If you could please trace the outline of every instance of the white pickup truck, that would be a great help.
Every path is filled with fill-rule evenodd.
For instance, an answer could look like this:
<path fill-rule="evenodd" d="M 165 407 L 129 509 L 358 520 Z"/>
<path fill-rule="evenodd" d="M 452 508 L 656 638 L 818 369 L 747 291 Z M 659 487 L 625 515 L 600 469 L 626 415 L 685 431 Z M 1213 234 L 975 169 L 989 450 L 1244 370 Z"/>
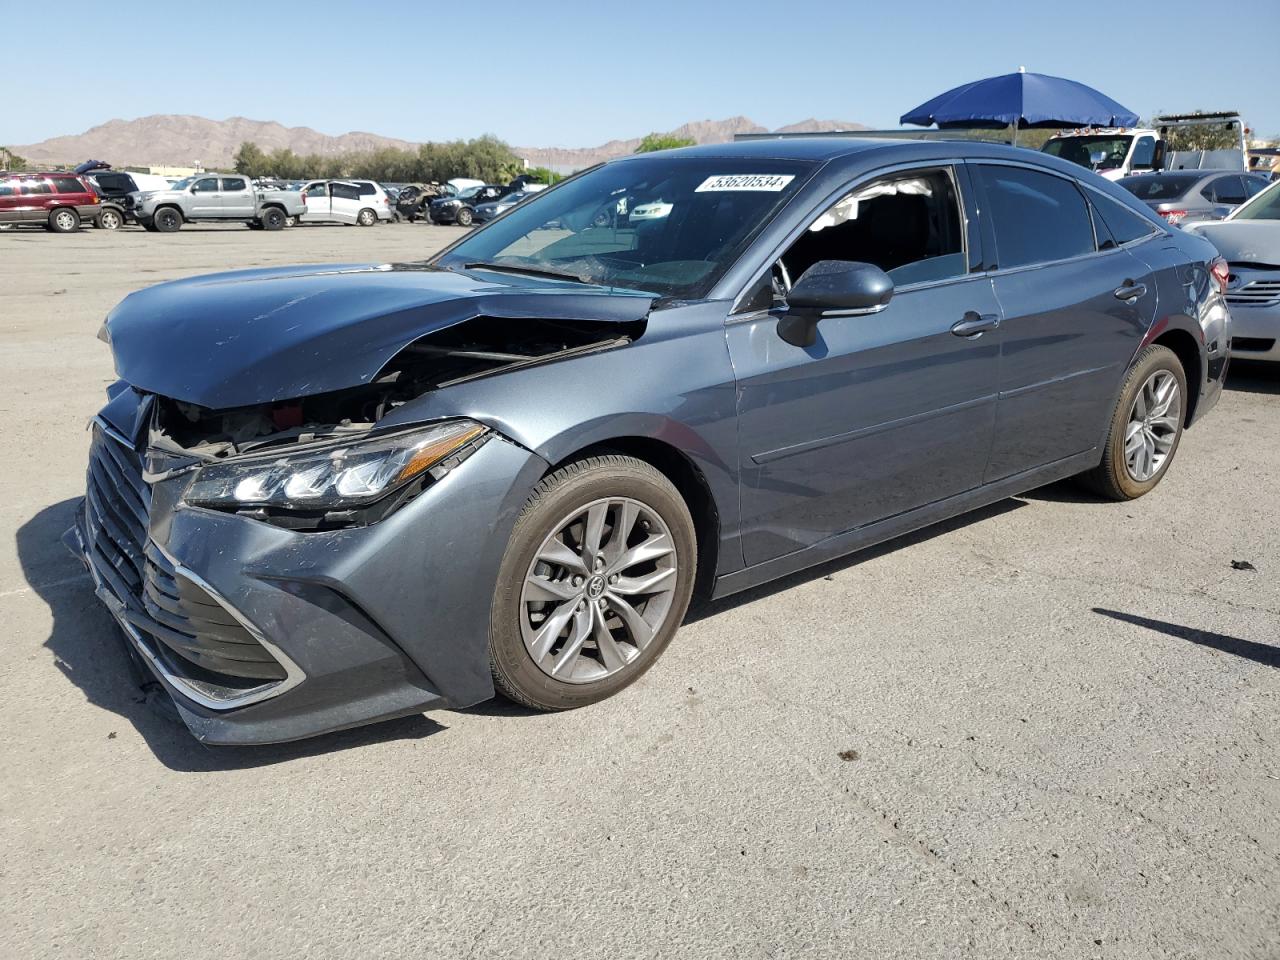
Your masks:
<path fill-rule="evenodd" d="M 1064 132 L 1049 139 L 1042 147 L 1042 151 L 1093 170 L 1108 179 L 1117 180 L 1128 175 L 1164 169 L 1247 169 L 1245 128 L 1238 112 L 1227 112 L 1156 116 L 1157 128 L 1093 128 Z M 1206 150 L 1173 150 L 1180 140 L 1179 133 L 1194 132 L 1195 128 L 1213 129 L 1226 137 L 1218 136 L 1219 149 Z M 1230 140 L 1231 146 L 1221 145 Z"/>
<path fill-rule="evenodd" d="M 295 191 L 257 189 L 247 176 L 227 174 L 200 174 L 179 181 L 166 190 L 133 192 L 126 197 L 126 209 L 147 231 L 176 232 L 187 221 L 222 221 L 243 222 L 253 229 L 277 230 L 283 228 L 289 219 L 301 216 L 306 209 L 300 193 Z"/>

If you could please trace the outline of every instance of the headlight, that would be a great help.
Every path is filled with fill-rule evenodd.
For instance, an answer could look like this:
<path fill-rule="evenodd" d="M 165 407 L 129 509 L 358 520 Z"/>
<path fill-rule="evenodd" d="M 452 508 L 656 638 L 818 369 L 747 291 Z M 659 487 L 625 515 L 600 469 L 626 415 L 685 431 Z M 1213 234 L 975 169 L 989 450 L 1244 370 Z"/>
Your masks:
<path fill-rule="evenodd" d="M 316 447 L 284 456 L 243 458 L 203 466 L 185 494 L 186 503 L 226 510 L 259 508 L 310 511 L 350 510 L 365 507 L 411 485 L 430 471 L 440 474 L 445 461 L 487 432 L 485 427 L 469 420 L 456 420 L 402 433 Z"/>

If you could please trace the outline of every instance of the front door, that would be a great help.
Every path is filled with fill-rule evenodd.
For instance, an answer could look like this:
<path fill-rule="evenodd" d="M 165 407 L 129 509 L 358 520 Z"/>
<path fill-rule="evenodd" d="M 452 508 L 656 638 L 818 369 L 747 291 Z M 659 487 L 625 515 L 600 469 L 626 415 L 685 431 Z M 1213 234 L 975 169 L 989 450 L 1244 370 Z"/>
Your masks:
<path fill-rule="evenodd" d="M 1039 169 L 986 163 L 973 165 L 972 173 L 985 192 L 984 228 L 990 230 L 987 246 L 993 248 L 991 280 L 1004 317 L 996 436 L 984 479 L 992 482 L 1091 451 L 1101 444 L 1125 371 L 1154 314 L 1157 293 L 1148 267 L 1115 242 L 1088 203 L 1074 181 Z"/>
<path fill-rule="evenodd" d="M 937 167 L 895 173 L 855 187 L 820 216 L 780 258 L 773 271 L 779 298 L 774 309 L 731 318 L 726 333 L 738 383 L 744 557 L 749 566 L 811 546 L 828 538 L 980 486 L 993 433 L 1000 348 L 999 309 L 987 277 L 970 271 L 970 249 L 978 244 L 977 229 L 970 230 L 955 169 Z M 779 338 L 776 324 L 785 310 L 785 290 L 814 262 L 834 259 L 874 263 L 894 278 L 896 291 L 887 306 L 876 314 L 823 318 L 813 347 L 796 347 Z M 961 322 L 986 324 L 986 331 L 967 335 Z"/>
<path fill-rule="evenodd" d="M 306 210 L 303 219 L 313 222 L 329 220 L 330 208 L 330 201 L 327 181 L 315 181 L 307 185 L 303 191 L 303 198 Z"/>
<path fill-rule="evenodd" d="M 196 181 L 191 187 L 192 199 L 191 210 L 193 218 L 215 218 L 221 215 L 222 209 L 222 196 L 217 176 L 202 178 Z"/>

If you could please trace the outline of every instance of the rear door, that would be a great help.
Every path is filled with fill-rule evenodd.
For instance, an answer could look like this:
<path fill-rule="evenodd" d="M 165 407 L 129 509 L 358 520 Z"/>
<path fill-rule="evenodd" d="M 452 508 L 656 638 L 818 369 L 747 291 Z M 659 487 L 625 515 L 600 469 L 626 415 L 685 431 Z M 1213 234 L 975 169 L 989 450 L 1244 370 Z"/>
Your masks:
<path fill-rule="evenodd" d="M 355 183 L 340 181 L 334 181 L 330 186 L 331 209 L 329 219 L 344 223 L 352 224 L 356 223 L 358 214 L 363 205 L 372 207 L 372 203 L 366 204 L 360 195 L 359 188 Z"/>
<path fill-rule="evenodd" d="M 1155 313 L 1156 287 L 1149 268 L 1102 229 L 1095 232 L 1092 208 L 1075 180 L 1041 168 L 993 161 L 969 164 L 974 178 L 984 193 L 984 249 L 994 249 L 989 275 L 1004 316 L 995 437 L 984 480 L 993 482 L 1092 451 L 1101 443 L 1124 373 Z"/>
<path fill-rule="evenodd" d="M 52 204 L 52 188 L 46 180 L 34 178 L 19 180 L 20 196 L 18 207 L 21 220 L 28 222 L 42 222 L 48 217 L 48 209 Z"/>
<path fill-rule="evenodd" d="M 329 220 L 331 207 L 327 181 L 312 181 L 303 188 L 303 199 L 306 209 L 304 217 L 307 221 L 319 222 Z"/>
<path fill-rule="evenodd" d="M 221 180 L 222 200 L 222 215 L 227 218 L 244 219 L 252 218 L 255 214 L 254 190 L 246 177 L 228 177 L 224 176 Z"/>
<path fill-rule="evenodd" d="M 191 187 L 191 216 L 195 218 L 216 218 L 222 215 L 222 196 L 218 176 L 200 178 Z"/>

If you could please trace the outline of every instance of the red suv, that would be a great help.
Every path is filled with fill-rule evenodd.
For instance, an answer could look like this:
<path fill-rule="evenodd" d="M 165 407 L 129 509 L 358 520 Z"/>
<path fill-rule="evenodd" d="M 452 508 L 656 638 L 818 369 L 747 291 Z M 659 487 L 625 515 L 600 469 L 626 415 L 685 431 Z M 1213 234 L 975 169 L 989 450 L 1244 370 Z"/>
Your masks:
<path fill-rule="evenodd" d="M 0 230 L 17 223 L 44 223 L 47 229 L 56 232 L 71 232 L 78 229 L 83 218 L 93 220 L 100 208 L 100 197 L 83 178 L 70 173 L 0 173 Z"/>

